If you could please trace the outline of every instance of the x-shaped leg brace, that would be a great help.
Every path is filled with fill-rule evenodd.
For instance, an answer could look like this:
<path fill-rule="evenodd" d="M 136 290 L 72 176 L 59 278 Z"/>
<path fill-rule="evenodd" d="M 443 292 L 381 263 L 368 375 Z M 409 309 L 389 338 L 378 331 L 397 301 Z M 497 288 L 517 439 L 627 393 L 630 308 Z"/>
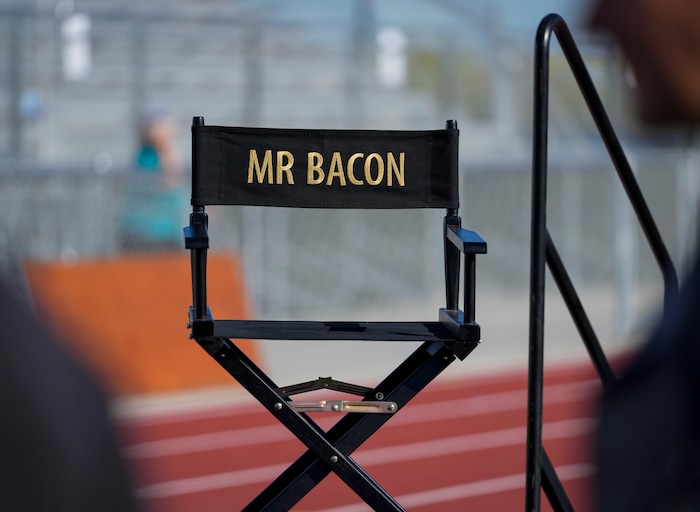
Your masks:
<path fill-rule="evenodd" d="M 332 471 L 375 511 L 403 511 L 404 509 L 351 458 L 350 454 L 379 429 L 390 418 L 392 414 L 347 414 L 325 433 L 307 414 L 294 410 L 290 405 L 288 397 L 282 396 L 277 385 L 229 339 L 225 338 L 194 338 L 225 369 L 304 444 L 309 449 L 252 501 L 244 510 L 254 512 L 289 510 Z M 425 342 L 379 384 L 374 391 L 383 394 L 386 400 L 397 403 L 399 410 L 405 405 L 456 359 L 455 352 L 462 359 L 476 347 L 477 342 L 456 342 L 452 344 L 440 342 Z"/>

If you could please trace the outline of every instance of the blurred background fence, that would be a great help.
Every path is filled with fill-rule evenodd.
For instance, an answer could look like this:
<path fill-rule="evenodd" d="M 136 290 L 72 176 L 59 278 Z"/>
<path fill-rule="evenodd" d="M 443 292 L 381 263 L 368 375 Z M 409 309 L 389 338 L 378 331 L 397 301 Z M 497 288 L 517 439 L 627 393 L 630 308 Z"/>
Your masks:
<path fill-rule="evenodd" d="M 146 195 L 145 208 L 156 204 L 160 181 L 134 171 L 138 126 L 144 111 L 156 104 L 168 110 L 177 122 L 177 148 L 188 162 L 190 117 L 201 114 L 209 124 L 313 128 L 430 129 L 442 128 L 446 119 L 458 119 L 460 128 L 463 221 L 489 241 L 489 254 L 477 261 L 478 293 L 483 296 L 519 296 L 526 307 L 529 266 L 530 149 L 532 108 L 532 48 L 538 20 L 549 12 L 530 8 L 529 17 L 513 24 L 509 9 L 525 11 L 518 3 L 435 1 L 379 2 L 371 0 L 347 0 L 330 2 L 141 0 L 106 1 L 58 0 L 0 1 L 0 205 L 0 271 L 22 289 L 21 262 L 28 259 L 66 261 L 118 257 L 125 249 L 120 220 L 129 210 L 128 190 L 139 189 Z M 343 309 L 368 309 L 406 304 L 411 296 L 428 312 L 442 304 L 441 212 L 392 212 L 379 218 L 372 212 L 319 212 L 266 209 L 213 209 L 212 249 L 240 254 L 255 316 L 296 317 L 311 312 L 323 317 Z M 554 42 L 551 109 L 550 228 L 575 281 L 588 289 L 603 289 L 615 298 L 609 321 L 616 336 L 625 336 L 645 309 L 647 288 L 660 289 L 661 281 L 570 75 Z M 577 28 L 578 16 L 571 15 L 574 31 L 674 258 L 682 268 L 695 242 L 698 159 L 693 137 L 651 136 L 633 123 L 629 110 L 630 84 L 614 50 Z M 181 200 L 178 222 L 187 223 L 187 200 Z"/>

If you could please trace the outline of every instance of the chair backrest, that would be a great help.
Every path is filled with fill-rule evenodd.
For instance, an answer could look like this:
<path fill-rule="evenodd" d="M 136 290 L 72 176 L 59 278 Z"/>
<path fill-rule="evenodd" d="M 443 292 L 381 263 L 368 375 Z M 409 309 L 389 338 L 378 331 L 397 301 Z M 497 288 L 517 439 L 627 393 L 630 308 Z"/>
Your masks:
<path fill-rule="evenodd" d="M 460 317 L 459 323 L 474 323 L 474 281 L 473 254 L 486 252 L 486 244 L 477 234 L 462 229 L 459 215 L 458 142 L 459 133 L 456 121 L 447 121 L 445 129 L 428 131 L 342 130 L 314 130 L 276 129 L 205 126 L 203 117 L 194 117 L 192 129 L 192 212 L 189 226 L 185 228 L 186 249 L 192 249 L 193 320 L 210 319 L 206 298 L 206 251 L 208 247 L 208 219 L 204 209 L 208 205 L 244 205 L 307 208 L 394 209 L 445 208 L 444 233 L 446 311 L 458 312 L 460 269 L 460 255 L 465 253 L 465 297 L 464 318 Z"/>
<path fill-rule="evenodd" d="M 248 128 L 204 126 L 202 118 L 195 118 L 192 129 L 193 151 L 192 205 L 247 205 L 322 208 L 402 209 L 407 208 L 458 208 L 458 131 L 455 122 L 448 122 L 448 129 L 431 131 L 311 130 Z"/>

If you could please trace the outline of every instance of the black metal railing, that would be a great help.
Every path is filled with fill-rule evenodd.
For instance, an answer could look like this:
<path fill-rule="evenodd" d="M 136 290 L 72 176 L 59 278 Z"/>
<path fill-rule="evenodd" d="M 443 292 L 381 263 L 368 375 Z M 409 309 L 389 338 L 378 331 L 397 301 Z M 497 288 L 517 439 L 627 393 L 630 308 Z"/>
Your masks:
<path fill-rule="evenodd" d="M 559 15 L 550 14 L 540 22 L 535 42 L 532 186 L 530 293 L 528 403 L 526 466 L 526 512 L 540 511 L 540 496 L 543 489 L 554 511 L 571 511 L 573 508 L 542 443 L 543 382 L 544 364 L 544 322 L 546 265 L 558 287 L 604 386 L 608 387 L 614 384 L 616 378 L 551 237 L 546 224 L 548 149 L 549 46 L 552 34 L 556 36 L 634 210 L 664 278 L 664 303 L 666 307 L 678 292 L 678 278 L 672 261 L 616 134 L 567 25 Z"/>

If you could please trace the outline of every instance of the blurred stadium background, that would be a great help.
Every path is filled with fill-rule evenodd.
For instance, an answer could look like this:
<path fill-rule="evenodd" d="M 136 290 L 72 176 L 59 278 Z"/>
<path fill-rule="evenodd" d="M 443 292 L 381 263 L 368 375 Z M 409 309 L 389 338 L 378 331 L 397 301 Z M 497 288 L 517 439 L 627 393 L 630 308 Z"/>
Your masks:
<path fill-rule="evenodd" d="M 463 223 L 487 239 L 490 253 L 477 261 L 478 312 L 487 340 L 510 324 L 524 355 L 528 298 L 533 43 L 538 21 L 556 5 L 568 19 L 671 252 L 681 271 L 695 244 L 698 156 L 694 137 L 651 134 L 636 125 L 630 112 L 631 82 L 613 47 L 583 31 L 579 2 L 471 2 L 412 0 L 399 3 L 368 0 L 305 1 L 189 0 L 0 0 L 0 205 L 0 272 L 22 292 L 28 291 L 21 267 L 27 261 L 70 263 L 123 256 L 119 220 L 127 208 L 126 191 L 136 183 L 146 196 L 145 205 L 157 204 L 158 182 L 133 170 L 139 118 L 150 105 L 164 106 L 178 122 L 177 144 L 186 164 L 189 157 L 189 127 L 192 116 L 203 115 L 208 124 L 314 128 L 429 129 L 442 128 L 446 119 L 457 119 L 460 127 Z M 212 249 L 239 255 L 252 315 L 277 318 L 328 317 L 380 309 L 400 314 L 419 312 L 431 318 L 442 303 L 441 212 L 394 212 L 379 218 L 371 212 L 317 212 L 234 208 L 227 211 L 213 209 Z M 662 290 L 660 277 L 569 71 L 554 41 L 551 108 L 549 210 L 550 229 L 571 272 L 591 305 L 605 345 L 618 346 L 643 325 Z M 187 199 L 182 200 L 179 223 L 187 223 Z"/>

